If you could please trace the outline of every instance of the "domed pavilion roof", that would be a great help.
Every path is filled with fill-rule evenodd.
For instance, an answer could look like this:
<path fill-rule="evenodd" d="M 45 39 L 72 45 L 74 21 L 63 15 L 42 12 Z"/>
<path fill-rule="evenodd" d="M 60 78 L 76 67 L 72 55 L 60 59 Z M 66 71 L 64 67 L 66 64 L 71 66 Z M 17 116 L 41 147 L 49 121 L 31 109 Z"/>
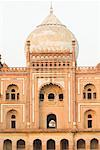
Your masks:
<path fill-rule="evenodd" d="M 75 37 L 71 31 L 67 29 L 67 27 L 61 23 L 57 17 L 53 14 L 53 11 L 51 7 L 50 12 L 50 13 L 44 20 L 41 24 L 37 26 L 35 30 L 31 32 L 27 39 L 27 41 L 30 41 L 30 50 L 31 54 L 33 52 L 57 52 L 68 51 L 72 51 L 72 41 L 74 40 L 76 41 L 75 52 L 76 58 L 78 55 L 78 43 Z M 27 52 L 27 49 L 26 50 Z"/>

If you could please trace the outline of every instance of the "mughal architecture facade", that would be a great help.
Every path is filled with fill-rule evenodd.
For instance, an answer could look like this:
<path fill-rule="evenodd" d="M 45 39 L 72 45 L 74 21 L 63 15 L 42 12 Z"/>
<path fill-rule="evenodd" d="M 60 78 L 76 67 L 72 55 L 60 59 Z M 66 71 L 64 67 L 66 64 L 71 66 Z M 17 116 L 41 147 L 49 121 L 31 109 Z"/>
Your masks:
<path fill-rule="evenodd" d="M 28 37 L 25 44 L 26 60 L 26 67 L 19 68 L 15 67 L 11 68 L 4 63 L 4 65 L 0 60 L 0 150 L 100 150 L 100 122 L 99 124 L 100 116 L 100 62 L 94 67 L 77 67 L 78 48 L 78 44 L 77 40 L 71 31 L 68 30 L 66 26 L 61 23 L 53 13 L 52 7 L 50 13 L 42 23 L 35 28 Z"/>

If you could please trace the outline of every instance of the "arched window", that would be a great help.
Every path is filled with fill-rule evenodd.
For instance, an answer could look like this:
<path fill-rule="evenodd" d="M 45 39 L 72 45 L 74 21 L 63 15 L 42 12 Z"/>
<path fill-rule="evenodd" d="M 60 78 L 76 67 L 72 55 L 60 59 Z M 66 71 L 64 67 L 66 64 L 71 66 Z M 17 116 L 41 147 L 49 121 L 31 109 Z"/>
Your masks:
<path fill-rule="evenodd" d="M 34 139 L 33 146 L 33 150 L 42 150 L 42 144 L 41 140 L 37 139 L 35 141 Z"/>
<path fill-rule="evenodd" d="M 19 99 L 19 90 L 17 86 L 18 85 L 12 84 L 7 87 L 6 96 L 6 100 L 13 100 L 14 101 Z"/>
<path fill-rule="evenodd" d="M 15 110 L 11 110 L 7 112 L 6 120 L 7 122 L 6 121 L 7 127 L 8 128 L 16 128 L 16 121 L 17 111 Z"/>
<path fill-rule="evenodd" d="M 84 86 L 83 97 L 83 99 L 89 99 L 87 100 L 96 99 L 96 89 L 94 85 L 92 84 L 88 84 Z"/>
<path fill-rule="evenodd" d="M 77 149 L 79 150 L 83 149 L 81 150 L 85 150 L 85 140 L 81 139 L 80 138 L 77 142 Z"/>
<path fill-rule="evenodd" d="M 56 115 L 52 114 L 49 114 L 47 117 L 47 128 L 56 128 L 57 126 L 57 124 Z"/>
<path fill-rule="evenodd" d="M 90 150 L 99 150 L 99 144 L 97 139 L 92 139 L 90 142 Z"/>
<path fill-rule="evenodd" d="M 48 99 L 51 100 L 53 100 L 55 97 L 53 93 L 49 93 L 48 95 Z"/>
<path fill-rule="evenodd" d="M 3 146 L 3 150 L 12 150 L 12 141 L 8 139 L 7 139 L 5 140 L 4 141 Z"/>
<path fill-rule="evenodd" d="M 55 150 L 55 141 L 51 139 L 47 141 L 47 150 Z"/>
<path fill-rule="evenodd" d="M 95 126 L 96 117 L 95 119 L 96 116 L 95 111 L 91 110 L 89 110 L 84 113 L 84 117 L 85 121 L 84 122 L 85 124 L 85 128 L 94 128 Z"/>
<path fill-rule="evenodd" d="M 17 141 L 17 150 L 25 150 L 25 141 L 21 139 Z"/>
<path fill-rule="evenodd" d="M 69 144 L 68 140 L 64 139 L 63 138 L 60 142 L 60 150 L 68 150 L 69 148 Z"/>

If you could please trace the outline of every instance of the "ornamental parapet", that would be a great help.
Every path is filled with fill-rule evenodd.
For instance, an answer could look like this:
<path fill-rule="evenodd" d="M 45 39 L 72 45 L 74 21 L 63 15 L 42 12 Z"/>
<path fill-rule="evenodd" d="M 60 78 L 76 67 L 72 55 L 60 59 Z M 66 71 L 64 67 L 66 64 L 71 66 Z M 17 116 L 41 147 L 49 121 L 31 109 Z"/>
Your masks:
<path fill-rule="evenodd" d="M 26 67 L 9 67 L 7 68 L 2 68 L 0 71 L 1 72 L 26 72 L 30 69 Z"/>
<path fill-rule="evenodd" d="M 93 73 L 100 72 L 100 68 L 99 70 L 98 68 L 93 66 L 88 66 L 90 67 L 77 67 L 76 69 L 76 73 Z"/>

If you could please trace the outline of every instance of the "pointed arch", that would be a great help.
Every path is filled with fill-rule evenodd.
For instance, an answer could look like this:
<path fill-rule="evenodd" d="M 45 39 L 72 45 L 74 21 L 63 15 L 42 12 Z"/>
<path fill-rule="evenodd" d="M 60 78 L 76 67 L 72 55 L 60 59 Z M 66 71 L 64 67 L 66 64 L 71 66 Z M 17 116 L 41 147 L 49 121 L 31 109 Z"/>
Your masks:
<path fill-rule="evenodd" d="M 93 138 L 90 142 L 90 149 L 93 150 L 99 150 L 99 141 L 98 140 L 94 138 L 94 140 Z"/>
<path fill-rule="evenodd" d="M 21 149 L 19 150 L 25 150 L 25 141 L 21 139 L 17 141 L 17 150 Z"/>
<path fill-rule="evenodd" d="M 77 150 L 82 150 L 80 149 L 85 150 L 85 140 L 83 139 L 79 139 L 77 142 Z"/>
<path fill-rule="evenodd" d="M 55 144 L 55 140 L 51 139 L 50 138 L 47 142 L 47 150 L 55 150 L 56 148 Z"/>
<path fill-rule="evenodd" d="M 33 150 L 42 150 L 42 141 L 39 139 L 35 139 L 33 142 Z"/>
<path fill-rule="evenodd" d="M 13 101 L 20 99 L 19 98 L 19 87 L 15 84 L 11 84 L 9 85 L 8 86 L 6 92 L 6 100 Z"/>
<path fill-rule="evenodd" d="M 90 83 L 89 83 L 84 86 L 83 95 L 83 99 L 91 100 L 92 99 L 96 99 L 97 95 L 96 92 L 97 94 L 96 89 L 96 88 L 94 84 Z"/>
<path fill-rule="evenodd" d="M 94 110 L 88 109 L 90 110 L 85 111 L 84 116 L 84 127 L 87 128 L 94 128 L 95 127 L 96 117 L 96 112 Z"/>
<path fill-rule="evenodd" d="M 60 142 L 60 150 L 68 150 L 69 148 L 69 141 L 66 139 L 62 139 Z"/>
<path fill-rule="evenodd" d="M 39 91 L 39 100 L 42 101 L 46 99 L 44 98 L 46 98 L 51 101 L 52 100 L 56 99 L 56 98 L 60 100 L 63 100 L 64 97 L 63 92 L 64 94 L 63 90 L 64 89 L 60 86 L 56 84 L 50 83 L 48 84 L 42 85 L 42 86 Z"/>
<path fill-rule="evenodd" d="M 9 139 L 5 139 L 7 140 L 4 140 L 3 146 L 3 150 L 12 150 L 12 141 Z"/>
<path fill-rule="evenodd" d="M 12 109 L 8 111 L 6 115 L 6 127 L 9 128 L 17 128 L 17 124 L 18 116 L 18 112 L 16 110 Z"/>

